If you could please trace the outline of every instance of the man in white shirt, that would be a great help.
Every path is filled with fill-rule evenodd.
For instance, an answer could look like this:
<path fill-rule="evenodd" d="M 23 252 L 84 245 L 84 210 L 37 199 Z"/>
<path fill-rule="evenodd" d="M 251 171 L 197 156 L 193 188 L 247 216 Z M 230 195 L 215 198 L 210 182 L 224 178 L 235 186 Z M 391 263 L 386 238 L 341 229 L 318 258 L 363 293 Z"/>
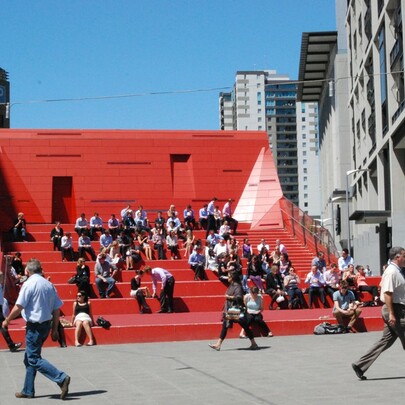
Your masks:
<path fill-rule="evenodd" d="M 352 264 L 353 264 L 353 259 L 348 253 L 348 249 L 344 248 L 342 251 L 341 256 L 338 260 L 338 265 L 339 269 L 341 272 L 346 271 L 349 265 Z"/>
<path fill-rule="evenodd" d="M 261 243 L 257 246 L 258 253 L 260 254 L 263 248 L 263 247 L 267 249 L 268 253 L 270 250 L 270 245 L 268 244 L 266 244 L 265 239 L 261 239 Z"/>
<path fill-rule="evenodd" d="M 224 221 L 227 221 L 234 235 L 235 234 L 236 234 L 238 223 L 238 222 L 232 215 L 232 204 L 233 200 L 232 199 L 228 199 L 228 200 L 225 204 L 222 211 Z"/>
<path fill-rule="evenodd" d="M 351 365 L 358 378 L 362 380 L 367 378 L 363 375 L 379 356 L 384 351 L 392 346 L 395 341 L 399 338 L 401 342 L 403 349 L 405 349 L 405 280 L 400 270 L 405 266 L 405 249 L 401 247 L 392 247 L 389 252 L 389 264 L 383 274 L 380 285 L 381 289 L 380 299 L 384 304 L 382 311 L 382 316 L 385 323 L 383 333 L 379 341 L 374 344 L 366 354 L 361 357 L 358 361 Z"/>

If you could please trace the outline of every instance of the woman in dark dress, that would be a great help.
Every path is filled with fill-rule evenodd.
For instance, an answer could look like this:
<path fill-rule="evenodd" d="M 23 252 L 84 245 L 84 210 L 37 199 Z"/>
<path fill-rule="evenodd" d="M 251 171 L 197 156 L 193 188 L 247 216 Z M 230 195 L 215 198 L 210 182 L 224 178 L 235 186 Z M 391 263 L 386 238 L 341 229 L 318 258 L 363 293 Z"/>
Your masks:
<path fill-rule="evenodd" d="M 131 279 L 131 289 L 130 296 L 135 298 L 137 301 L 139 306 L 139 310 L 141 314 L 146 313 L 146 312 L 150 313 L 151 311 L 150 307 L 146 303 L 145 297 L 151 297 L 150 291 L 149 291 L 148 287 L 141 287 L 141 280 L 143 276 L 143 270 L 137 270 L 135 277 Z"/>
<path fill-rule="evenodd" d="M 63 230 L 60 226 L 60 222 L 58 221 L 55 222 L 55 226 L 51 231 L 50 236 L 51 240 L 53 243 L 53 250 L 61 250 L 61 240 L 64 234 Z"/>
<path fill-rule="evenodd" d="M 260 349 L 254 339 L 253 333 L 248 324 L 245 314 L 241 310 L 241 315 L 238 320 L 231 320 L 227 319 L 227 312 L 229 308 L 236 307 L 243 308 L 243 291 L 239 275 L 235 272 L 229 272 L 229 286 L 225 295 L 226 301 L 224 305 L 222 329 L 218 340 L 216 344 L 208 344 L 212 349 L 219 351 L 224 340 L 227 334 L 227 330 L 232 327 L 234 322 L 238 322 L 244 330 L 251 343 L 250 349 L 255 350 Z"/>
<path fill-rule="evenodd" d="M 77 263 L 76 272 L 76 284 L 77 286 L 79 291 L 82 290 L 86 292 L 87 296 L 91 296 L 90 275 L 90 270 L 88 266 L 87 267 L 86 262 L 84 258 L 79 258 Z"/>

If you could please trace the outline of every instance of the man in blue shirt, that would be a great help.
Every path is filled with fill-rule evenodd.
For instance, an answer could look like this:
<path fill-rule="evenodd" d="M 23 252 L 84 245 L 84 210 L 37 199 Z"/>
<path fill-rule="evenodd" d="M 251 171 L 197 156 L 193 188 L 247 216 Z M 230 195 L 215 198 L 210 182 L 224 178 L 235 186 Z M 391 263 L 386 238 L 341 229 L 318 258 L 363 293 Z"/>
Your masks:
<path fill-rule="evenodd" d="M 26 269 L 30 276 L 21 289 L 16 303 L 13 309 L 9 315 L 2 323 L 3 328 L 7 327 L 11 320 L 15 319 L 21 313 L 26 322 L 26 348 L 24 360 L 26 371 L 24 386 L 21 392 L 14 394 L 18 398 L 33 398 L 35 395 L 35 388 L 34 384 L 36 375 L 38 371 L 53 382 L 57 383 L 61 390 L 60 398 L 63 400 L 67 395 L 70 382 L 70 378 L 66 373 L 61 371 L 41 357 L 41 353 L 42 347 L 52 328 L 52 338 L 55 342 L 59 338 L 58 329 L 60 308 L 63 304 L 58 295 L 53 285 L 43 277 L 41 264 L 37 259 L 33 258 L 28 262 Z"/>
<path fill-rule="evenodd" d="M 324 253 L 321 251 L 320 250 L 317 254 L 317 258 L 316 256 L 312 261 L 312 266 L 316 266 L 319 271 L 323 274 L 326 270 L 326 262 L 324 258 Z"/>
<path fill-rule="evenodd" d="M 353 292 L 348 289 L 348 283 L 345 279 L 340 282 L 339 290 L 333 293 L 333 301 L 334 303 L 333 314 L 337 320 L 340 325 L 344 326 L 344 319 L 349 319 L 348 325 L 346 329 L 348 332 L 353 332 L 352 328 L 357 319 L 360 315 L 362 311 L 358 308 L 358 304 L 355 299 Z"/>
<path fill-rule="evenodd" d="M 207 211 L 208 204 L 204 204 L 204 205 L 199 211 L 199 221 L 200 227 L 201 229 L 205 229 L 207 228 L 208 220 L 208 209 Z"/>
<path fill-rule="evenodd" d="M 95 238 L 95 236 L 97 232 L 101 232 L 102 235 L 104 233 L 103 222 L 98 213 L 99 212 L 95 212 L 93 217 L 91 217 L 90 222 L 90 237 L 93 241 Z"/>
<path fill-rule="evenodd" d="M 322 273 L 318 269 L 316 265 L 312 265 L 311 270 L 308 274 L 305 281 L 306 284 L 309 284 L 309 292 L 308 290 L 309 298 L 309 308 L 312 308 L 313 296 L 318 295 L 324 307 L 326 308 L 326 304 L 324 288 L 324 279 Z"/>
<path fill-rule="evenodd" d="M 188 262 L 192 270 L 194 271 L 195 275 L 194 280 L 206 280 L 208 279 L 205 272 L 205 258 L 203 254 L 202 256 L 202 248 L 196 248 L 191 254 L 189 258 Z"/>

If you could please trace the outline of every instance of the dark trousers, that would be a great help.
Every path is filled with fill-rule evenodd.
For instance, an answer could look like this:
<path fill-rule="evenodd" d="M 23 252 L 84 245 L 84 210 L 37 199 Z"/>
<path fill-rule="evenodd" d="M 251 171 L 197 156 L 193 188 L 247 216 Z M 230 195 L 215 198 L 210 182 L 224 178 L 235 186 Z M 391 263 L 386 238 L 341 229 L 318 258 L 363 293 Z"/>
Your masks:
<path fill-rule="evenodd" d="M 93 248 L 91 247 L 79 247 L 78 251 L 79 257 L 84 257 L 84 252 L 88 252 L 91 256 L 92 260 L 95 261 L 97 257 Z"/>
<path fill-rule="evenodd" d="M 378 288 L 375 286 L 359 286 L 359 291 L 361 292 L 365 291 L 371 293 L 371 294 L 373 298 L 378 297 Z"/>
<path fill-rule="evenodd" d="M 188 228 L 195 229 L 196 223 L 194 218 L 185 218 L 184 222 L 187 229 Z"/>
<path fill-rule="evenodd" d="M 0 305 L 0 329 L 1 333 L 9 348 L 11 348 L 14 344 L 13 340 L 11 338 L 7 328 L 5 328 L 1 327 L 1 325 L 5 319 L 3 314 L 2 305 Z"/>
<path fill-rule="evenodd" d="M 253 324 L 257 324 L 265 333 L 266 337 L 270 332 L 270 330 L 266 323 L 264 322 L 262 314 L 252 314 L 246 313 L 247 323 L 249 327 Z"/>
<path fill-rule="evenodd" d="M 173 310 L 173 299 L 175 280 L 172 276 L 170 278 L 166 280 L 166 282 L 165 286 L 161 292 L 160 295 L 160 302 L 161 310 L 172 312 Z"/>
<path fill-rule="evenodd" d="M 389 312 L 385 304 L 382 308 L 382 317 L 385 323 L 383 333 L 379 341 L 374 344 L 365 355 L 362 356 L 355 364 L 365 373 L 368 369 L 380 355 L 383 352 L 392 346 L 395 341 L 399 338 L 403 348 L 405 351 L 405 305 L 394 304 L 394 312 L 396 319 L 396 324 L 392 327 L 388 325 L 389 317 Z"/>
<path fill-rule="evenodd" d="M 208 235 L 210 230 L 214 230 L 215 233 L 217 230 L 216 221 L 214 215 L 208 215 L 208 220 L 206 232 L 206 238 Z"/>
<path fill-rule="evenodd" d="M 53 240 L 53 248 L 54 252 L 56 250 L 61 250 L 61 238 L 55 237 L 54 235 Z"/>
<path fill-rule="evenodd" d="M 157 251 L 158 255 L 158 259 L 161 260 L 165 260 L 166 258 L 164 253 L 164 249 L 162 244 L 155 244 L 154 247 Z"/>
<path fill-rule="evenodd" d="M 318 295 L 324 307 L 325 307 L 326 303 L 325 299 L 325 295 L 324 288 L 322 287 L 310 287 L 309 290 L 309 308 L 312 308 L 313 298 L 314 295 Z"/>
<path fill-rule="evenodd" d="M 247 337 L 251 340 L 254 338 L 253 332 L 250 328 L 247 320 L 246 315 L 244 317 L 240 318 L 237 322 L 244 330 Z M 225 318 L 225 316 L 224 315 L 222 327 L 220 335 L 220 339 L 223 340 L 226 338 L 227 333 L 228 329 L 232 327 L 234 322 L 235 321 L 230 321 Z"/>
<path fill-rule="evenodd" d="M 333 296 L 334 292 L 338 290 L 338 288 L 334 288 L 328 285 L 327 287 L 326 285 L 326 292 L 331 298 L 333 301 Z"/>
<path fill-rule="evenodd" d="M 295 287 L 297 288 L 288 288 L 287 290 L 288 300 L 289 304 L 293 305 L 292 304 L 293 299 L 296 297 L 298 298 L 301 308 L 302 308 L 304 303 L 304 299 L 303 294 L 299 287 Z"/>
<path fill-rule="evenodd" d="M 65 249 L 66 248 L 61 248 L 62 262 L 66 257 L 68 255 L 71 261 L 74 261 L 74 253 L 73 248 L 69 248 Z"/>
<path fill-rule="evenodd" d="M 198 264 L 196 265 L 191 265 L 191 269 L 194 271 L 195 275 L 194 280 L 198 280 L 198 279 L 202 280 L 206 280 L 208 279 L 206 275 L 205 270 L 203 265 Z"/>
<path fill-rule="evenodd" d="M 145 296 L 142 290 L 138 289 L 135 296 L 139 306 L 140 311 L 141 310 L 145 310 L 149 311 L 150 309 L 149 305 L 146 302 Z"/>
<path fill-rule="evenodd" d="M 205 218 L 200 218 L 199 222 L 200 224 L 200 228 L 202 229 L 206 229 L 208 224 L 208 220 Z"/>

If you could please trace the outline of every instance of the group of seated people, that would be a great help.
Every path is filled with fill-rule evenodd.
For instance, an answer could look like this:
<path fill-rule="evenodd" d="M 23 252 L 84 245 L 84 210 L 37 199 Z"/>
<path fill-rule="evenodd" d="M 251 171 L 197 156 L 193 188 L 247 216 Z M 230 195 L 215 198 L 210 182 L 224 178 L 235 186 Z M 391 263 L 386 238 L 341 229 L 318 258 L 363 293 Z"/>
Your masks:
<path fill-rule="evenodd" d="M 128 256 L 128 268 L 132 268 L 140 253 L 143 252 L 147 260 L 153 260 L 156 256 L 160 260 L 166 259 L 166 250 L 170 252 L 170 256 L 172 260 L 180 259 L 179 240 L 184 241 L 184 257 L 190 254 L 196 242 L 192 233 L 194 229 L 208 229 L 210 214 L 205 214 L 205 205 L 200 211 L 200 217 L 197 222 L 191 205 L 187 205 L 183 213 L 182 220 L 174 205 L 170 205 L 165 219 L 162 211 L 158 211 L 154 222 L 150 221 L 145 210 L 140 205 L 136 211 L 131 209 L 131 205 L 127 205 L 121 212 L 121 220 L 117 219 L 113 213 L 105 225 L 97 211 L 88 221 L 84 212 L 76 221 L 74 229 L 78 236 L 78 256 L 83 257 L 87 252 L 93 261 L 96 260 L 96 253 L 97 247 L 93 246 L 98 234 L 100 234 L 98 241 L 100 250 L 111 248 L 114 242 L 118 243 L 120 253 L 124 258 Z M 49 235 L 53 244 L 53 249 L 61 251 L 62 261 L 74 261 L 74 254 L 72 234 L 68 232 L 64 233 L 58 220 Z M 231 210 L 231 198 L 225 205 L 223 210 L 215 213 L 215 226 L 210 228 L 218 233 L 226 240 L 230 239 L 232 234 L 236 232 L 237 221 L 232 217 Z"/>
<path fill-rule="evenodd" d="M 314 295 L 318 295 L 323 305 L 326 306 L 326 294 L 333 298 L 333 294 L 340 289 L 340 281 L 346 281 L 348 288 L 352 292 L 356 300 L 360 301 L 360 294 L 364 292 L 370 293 L 372 299 L 373 305 L 379 304 L 379 295 L 378 286 L 368 284 L 367 278 L 370 273 L 363 265 L 354 265 L 353 258 L 349 257 L 347 249 L 343 249 L 337 264 L 332 263 L 329 269 L 327 269 L 324 253 L 320 251 L 313 260 L 311 270 L 308 274 L 305 281 L 308 285 L 309 305 L 311 308 Z"/>

